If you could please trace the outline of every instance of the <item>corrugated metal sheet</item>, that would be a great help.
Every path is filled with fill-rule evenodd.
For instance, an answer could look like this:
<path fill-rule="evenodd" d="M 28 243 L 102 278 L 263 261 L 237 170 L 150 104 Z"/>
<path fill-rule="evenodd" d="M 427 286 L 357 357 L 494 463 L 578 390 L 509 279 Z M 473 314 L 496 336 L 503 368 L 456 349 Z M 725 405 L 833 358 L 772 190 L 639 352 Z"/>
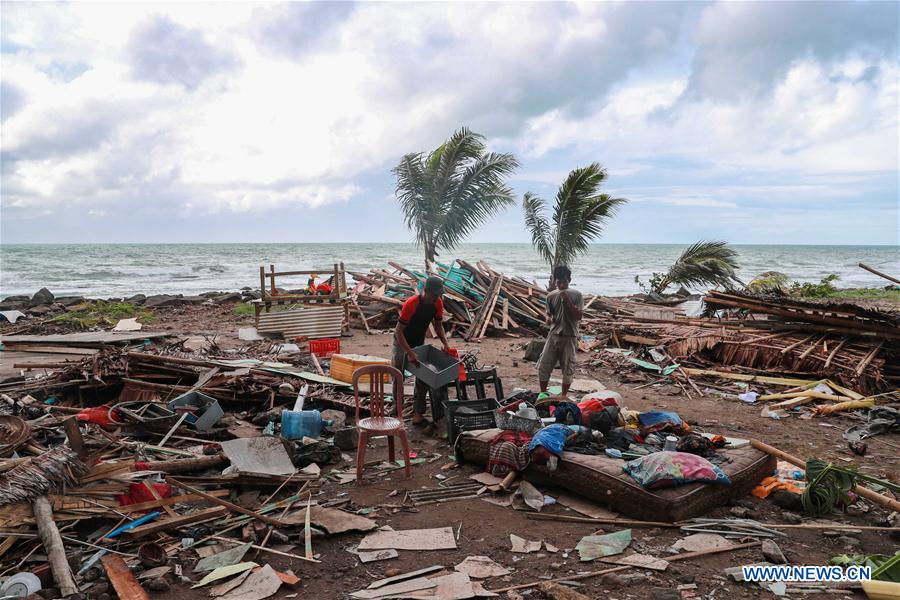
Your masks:
<path fill-rule="evenodd" d="M 311 339 L 340 336 L 344 315 L 344 308 L 340 305 L 311 307 L 299 309 L 260 314 L 257 330 L 261 333 L 280 333 L 286 338 L 292 338 L 298 336 L 304 336 Z"/>

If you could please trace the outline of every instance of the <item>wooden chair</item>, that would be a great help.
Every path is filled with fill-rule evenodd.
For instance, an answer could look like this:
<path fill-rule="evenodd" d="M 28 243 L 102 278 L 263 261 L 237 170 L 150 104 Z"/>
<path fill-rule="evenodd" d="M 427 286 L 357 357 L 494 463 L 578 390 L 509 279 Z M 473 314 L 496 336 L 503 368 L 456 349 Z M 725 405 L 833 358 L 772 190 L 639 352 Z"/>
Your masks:
<path fill-rule="evenodd" d="M 356 424 L 359 431 L 359 439 L 357 451 L 357 483 L 362 482 L 367 440 L 372 437 L 388 436 L 389 461 L 395 461 L 395 437 L 399 437 L 402 445 L 406 479 L 411 477 L 409 442 L 402 417 L 403 401 L 403 374 L 395 368 L 387 365 L 369 365 L 357 369 L 353 374 L 353 383 L 356 406 Z M 369 375 L 369 405 L 370 417 L 360 418 L 359 379 Z M 385 415 L 385 379 L 393 379 L 393 398 L 396 409 L 397 418 Z"/>

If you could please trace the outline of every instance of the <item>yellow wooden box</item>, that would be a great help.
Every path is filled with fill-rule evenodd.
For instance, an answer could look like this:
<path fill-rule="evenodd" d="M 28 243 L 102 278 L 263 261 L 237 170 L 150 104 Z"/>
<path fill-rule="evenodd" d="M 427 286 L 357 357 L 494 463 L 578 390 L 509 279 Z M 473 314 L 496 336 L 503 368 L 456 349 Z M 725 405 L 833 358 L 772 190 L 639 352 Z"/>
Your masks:
<path fill-rule="evenodd" d="M 333 354 L 331 357 L 330 370 L 330 376 L 335 379 L 347 382 L 352 383 L 353 374 L 358 368 L 370 365 L 386 365 L 390 366 L 391 361 L 380 357 L 354 354 Z M 370 380 L 369 376 L 361 378 L 359 382 L 368 384 Z"/>

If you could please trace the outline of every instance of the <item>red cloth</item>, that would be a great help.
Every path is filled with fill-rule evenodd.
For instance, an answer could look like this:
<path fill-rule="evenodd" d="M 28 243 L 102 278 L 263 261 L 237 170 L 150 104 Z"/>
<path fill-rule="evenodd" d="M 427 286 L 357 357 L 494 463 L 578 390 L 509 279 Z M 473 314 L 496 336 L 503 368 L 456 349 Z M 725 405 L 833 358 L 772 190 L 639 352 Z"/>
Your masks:
<path fill-rule="evenodd" d="M 113 421 L 109 419 L 110 406 L 106 405 L 103 405 L 91 408 L 87 408 L 76 414 L 78 420 L 95 424 L 105 428 L 113 425 Z"/>
<path fill-rule="evenodd" d="M 591 398 L 580 402 L 577 405 L 581 413 L 583 425 L 587 426 L 589 421 L 589 417 L 592 413 L 601 411 L 608 406 L 619 406 L 614 398 L 605 398 L 601 399 Z"/>
<path fill-rule="evenodd" d="M 129 490 L 128 494 L 118 495 L 117 499 L 121 507 L 124 506 L 146 502 L 154 501 L 155 497 L 153 495 L 144 483 L 133 483 L 129 485 Z M 173 489 L 168 483 L 152 483 L 151 484 L 161 498 L 167 498 L 172 496 Z"/>
<path fill-rule="evenodd" d="M 399 320 L 404 323 L 406 323 L 412 318 L 416 311 L 421 300 L 421 295 L 415 295 L 406 300 L 403 305 L 400 313 Z M 442 320 L 444 307 L 442 299 L 439 298 L 435 303 L 435 319 Z"/>
<path fill-rule="evenodd" d="M 511 442 L 518 446 L 526 444 L 530 442 L 533 436 L 525 432 L 510 430 L 502 430 L 495 438 L 491 440 L 490 444 L 493 444 L 501 442 Z"/>

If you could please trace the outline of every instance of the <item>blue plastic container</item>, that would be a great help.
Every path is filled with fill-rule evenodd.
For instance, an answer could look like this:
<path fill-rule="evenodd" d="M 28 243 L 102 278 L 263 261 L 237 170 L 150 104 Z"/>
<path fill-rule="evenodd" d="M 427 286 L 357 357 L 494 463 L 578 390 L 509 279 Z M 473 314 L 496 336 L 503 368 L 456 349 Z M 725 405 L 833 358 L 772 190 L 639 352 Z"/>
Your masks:
<path fill-rule="evenodd" d="M 302 439 L 303 437 L 316 438 L 320 436 L 323 426 L 327 425 L 331 422 L 322 419 L 320 411 L 314 409 L 299 411 L 283 410 L 281 417 L 281 434 L 284 439 Z"/>

